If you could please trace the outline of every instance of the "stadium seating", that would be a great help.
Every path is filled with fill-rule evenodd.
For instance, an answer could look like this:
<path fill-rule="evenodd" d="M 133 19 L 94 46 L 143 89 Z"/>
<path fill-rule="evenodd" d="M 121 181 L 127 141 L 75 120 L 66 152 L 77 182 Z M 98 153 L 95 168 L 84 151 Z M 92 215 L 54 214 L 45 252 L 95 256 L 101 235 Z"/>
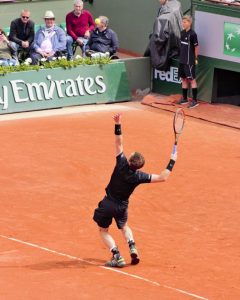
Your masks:
<path fill-rule="evenodd" d="M 66 24 L 67 23 L 63 22 L 58 24 L 56 24 L 60 27 L 66 32 L 67 32 L 66 25 Z M 75 41 L 72 46 L 73 48 L 73 53 L 74 55 L 77 49 L 78 44 Z M 39 29 L 39 28 L 44 26 L 44 24 L 35 24 L 35 31 L 36 33 Z M 10 27 L 6 27 L 4 29 L 3 27 L 3 31 L 6 33 L 7 37 L 10 33 Z"/>

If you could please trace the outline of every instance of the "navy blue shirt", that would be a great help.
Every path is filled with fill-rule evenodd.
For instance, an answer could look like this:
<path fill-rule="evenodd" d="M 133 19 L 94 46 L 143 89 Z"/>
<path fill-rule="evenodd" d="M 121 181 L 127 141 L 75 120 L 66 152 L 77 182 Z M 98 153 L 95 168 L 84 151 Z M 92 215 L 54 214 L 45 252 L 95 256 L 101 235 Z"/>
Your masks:
<path fill-rule="evenodd" d="M 151 175 L 138 170 L 135 171 L 131 169 L 127 160 L 123 152 L 116 157 L 116 165 L 113 172 L 109 183 L 106 189 L 106 193 L 109 199 L 122 205 L 128 205 L 128 200 L 130 196 L 138 185 L 144 183 L 151 183 Z"/>
<path fill-rule="evenodd" d="M 87 44 L 86 46 L 86 50 L 89 49 L 98 52 L 107 53 L 105 52 L 110 52 L 110 56 L 117 52 L 119 45 L 118 39 L 116 33 L 112 30 L 108 28 L 101 32 L 97 27 L 91 34 Z"/>
<path fill-rule="evenodd" d="M 180 58 L 180 63 L 182 64 L 186 64 L 193 65 L 195 62 L 195 47 L 199 46 L 198 45 L 198 43 L 197 34 L 191 28 L 189 31 L 183 30 L 181 33 L 181 39 Z"/>

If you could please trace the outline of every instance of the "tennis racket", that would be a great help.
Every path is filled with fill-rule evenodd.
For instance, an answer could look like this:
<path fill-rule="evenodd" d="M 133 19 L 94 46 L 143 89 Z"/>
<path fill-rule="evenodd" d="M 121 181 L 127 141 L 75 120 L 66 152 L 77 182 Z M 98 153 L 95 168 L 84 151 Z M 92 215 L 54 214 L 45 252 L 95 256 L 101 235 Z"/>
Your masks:
<path fill-rule="evenodd" d="M 173 154 L 175 154 L 177 150 L 178 139 L 183 130 L 185 121 L 185 114 L 183 109 L 182 108 L 178 108 L 175 113 L 174 116 L 173 122 L 173 126 L 175 137 L 175 141 L 173 150 Z"/>

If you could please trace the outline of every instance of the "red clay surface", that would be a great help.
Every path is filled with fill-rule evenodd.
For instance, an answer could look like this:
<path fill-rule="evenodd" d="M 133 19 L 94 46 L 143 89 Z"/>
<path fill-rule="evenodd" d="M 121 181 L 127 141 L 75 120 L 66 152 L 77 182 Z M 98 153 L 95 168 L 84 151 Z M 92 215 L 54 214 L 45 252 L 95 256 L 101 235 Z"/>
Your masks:
<path fill-rule="evenodd" d="M 114 150 L 113 122 L 111 117 L 115 111 L 119 112 L 120 105 L 111 104 L 111 110 L 86 112 L 69 115 L 0 122 L 1 139 L 0 156 L 1 165 L 0 180 L 1 184 L 0 195 L 0 300 L 32 299 L 36 300 L 97 299 L 179 300 L 196 299 L 240 299 L 240 242 L 239 220 L 240 210 L 239 193 L 240 147 L 239 130 L 189 118 L 179 142 L 178 160 L 171 176 L 166 183 L 141 185 L 134 193 L 130 202 L 129 223 L 133 230 L 141 258 L 141 263 L 136 266 L 128 266 L 119 273 L 102 267 L 110 255 L 100 240 L 96 226 L 92 219 L 93 210 L 101 199 L 115 163 Z M 125 152 L 128 156 L 132 151 L 137 150 L 145 154 L 146 162 L 144 170 L 153 173 L 160 172 L 168 163 L 173 144 L 172 113 L 135 103 L 125 103 L 120 106 L 129 110 L 123 110 L 123 127 Z M 114 224 L 111 230 L 126 260 L 130 261 L 127 247 L 120 233 Z"/>
<path fill-rule="evenodd" d="M 204 120 L 218 124 L 224 125 L 235 128 L 240 129 L 240 107 L 232 105 L 224 104 L 212 104 L 205 102 L 200 102 L 199 106 L 193 109 L 186 109 L 185 111 L 186 115 L 199 119 Z M 181 99 L 182 96 L 178 94 L 168 96 L 157 94 L 152 93 L 145 96 L 142 100 L 142 104 L 143 104 L 169 111 L 175 111 L 177 106 L 186 108 L 187 104 L 182 106 L 175 103 Z"/>

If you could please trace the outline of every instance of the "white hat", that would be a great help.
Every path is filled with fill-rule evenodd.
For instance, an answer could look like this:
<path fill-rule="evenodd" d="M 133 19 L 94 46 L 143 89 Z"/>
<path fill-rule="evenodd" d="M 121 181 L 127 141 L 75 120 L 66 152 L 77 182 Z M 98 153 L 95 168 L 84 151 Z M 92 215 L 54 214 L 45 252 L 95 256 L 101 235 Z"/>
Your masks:
<path fill-rule="evenodd" d="M 45 14 L 44 19 L 55 19 L 55 17 L 52 11 L 46 11 Z"/>

